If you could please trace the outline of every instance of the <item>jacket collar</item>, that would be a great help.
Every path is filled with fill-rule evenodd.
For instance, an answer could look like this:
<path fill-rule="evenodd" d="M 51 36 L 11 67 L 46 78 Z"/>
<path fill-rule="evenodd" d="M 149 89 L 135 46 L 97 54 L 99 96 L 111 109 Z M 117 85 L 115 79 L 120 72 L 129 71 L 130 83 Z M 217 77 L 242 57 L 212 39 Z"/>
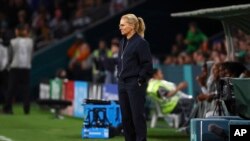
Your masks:
<path fill-rule="evenodd" d="M 139 36 L 136 32 L 130 39 L 128 39 L 125 37 L 124 36 L 124 40 L 131 41 L 138 37 Z"/>

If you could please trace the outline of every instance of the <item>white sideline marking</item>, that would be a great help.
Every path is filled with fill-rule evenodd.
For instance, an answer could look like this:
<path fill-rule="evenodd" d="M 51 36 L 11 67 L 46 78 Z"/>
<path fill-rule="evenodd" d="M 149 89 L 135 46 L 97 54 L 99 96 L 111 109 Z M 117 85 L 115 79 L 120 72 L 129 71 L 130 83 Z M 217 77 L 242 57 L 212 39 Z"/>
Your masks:
<path fill-rule="evenodd" d="M 4 136 L 1 136 L 0 134 L 0 141 L 13 141 L 13 140 Z"/>

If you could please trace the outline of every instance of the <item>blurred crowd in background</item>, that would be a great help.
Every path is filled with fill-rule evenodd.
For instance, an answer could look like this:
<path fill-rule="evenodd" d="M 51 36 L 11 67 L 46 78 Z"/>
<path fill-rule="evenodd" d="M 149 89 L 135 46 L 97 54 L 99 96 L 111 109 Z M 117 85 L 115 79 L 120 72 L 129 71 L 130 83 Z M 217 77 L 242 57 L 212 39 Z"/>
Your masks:
<path fill-rule="evenodd" d="M 45 47 L 50 44 L 78 30 L 82 30 L 87 27 L 91 24 L 106 17 L 110 16 L 125 9 L 129 5 L 131 5 L 139 0 L 0 0 L 0 36 L 2 39 L 4 45 L 9 45 L 10 39 L 14 37 L 14 28 L 20 25 L 25 26 L 30 32 L 30 36 L 34 39 L 35 45 L 35 51 Z"/>

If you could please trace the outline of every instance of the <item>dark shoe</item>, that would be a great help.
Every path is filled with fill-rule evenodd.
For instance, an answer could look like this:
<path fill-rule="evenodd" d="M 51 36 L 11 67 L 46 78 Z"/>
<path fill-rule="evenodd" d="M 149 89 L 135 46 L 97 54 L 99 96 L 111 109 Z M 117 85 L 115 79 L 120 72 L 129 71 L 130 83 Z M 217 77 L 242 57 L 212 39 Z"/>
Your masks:
<path fill-rule="evenodd" d="M 25 115 L 28 115 L 30 113 L 30 109 L 29 106 L 25 106 L 23 110 Z"/>
<path fill-rule="evenodd" d="M 3 114 L 7 114 L 11 115 L 14 114 L 12 108 L 12 107 L 3 106 L 2 111 Z"/>
<path fill-rule="evenodd" d="M 30 110 L 24 110 L 24 114 L 27 115 L 31 114 L 30 113 Z"/>

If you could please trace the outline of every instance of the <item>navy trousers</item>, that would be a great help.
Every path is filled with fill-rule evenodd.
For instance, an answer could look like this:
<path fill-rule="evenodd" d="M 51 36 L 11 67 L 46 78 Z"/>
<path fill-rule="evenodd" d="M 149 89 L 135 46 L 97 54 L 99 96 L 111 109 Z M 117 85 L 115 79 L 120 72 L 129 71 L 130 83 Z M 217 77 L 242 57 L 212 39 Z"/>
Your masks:
<path fill-rule="evenodd" d="M 147 133 L 147 129 L 145 113 L 145 108 L 144 104 L 145 104 L 146 89 L 147 85 L 146 83 L 141 85 L 140 86 L 137 82 L 137 78 L 129 78 L 131 79 L 119 80 L 118 84 L 119 98 L 119 103 L 121 108 L 122 120 L 123 127 L 124 131 L 125 141 L 146 141 Z"/>

